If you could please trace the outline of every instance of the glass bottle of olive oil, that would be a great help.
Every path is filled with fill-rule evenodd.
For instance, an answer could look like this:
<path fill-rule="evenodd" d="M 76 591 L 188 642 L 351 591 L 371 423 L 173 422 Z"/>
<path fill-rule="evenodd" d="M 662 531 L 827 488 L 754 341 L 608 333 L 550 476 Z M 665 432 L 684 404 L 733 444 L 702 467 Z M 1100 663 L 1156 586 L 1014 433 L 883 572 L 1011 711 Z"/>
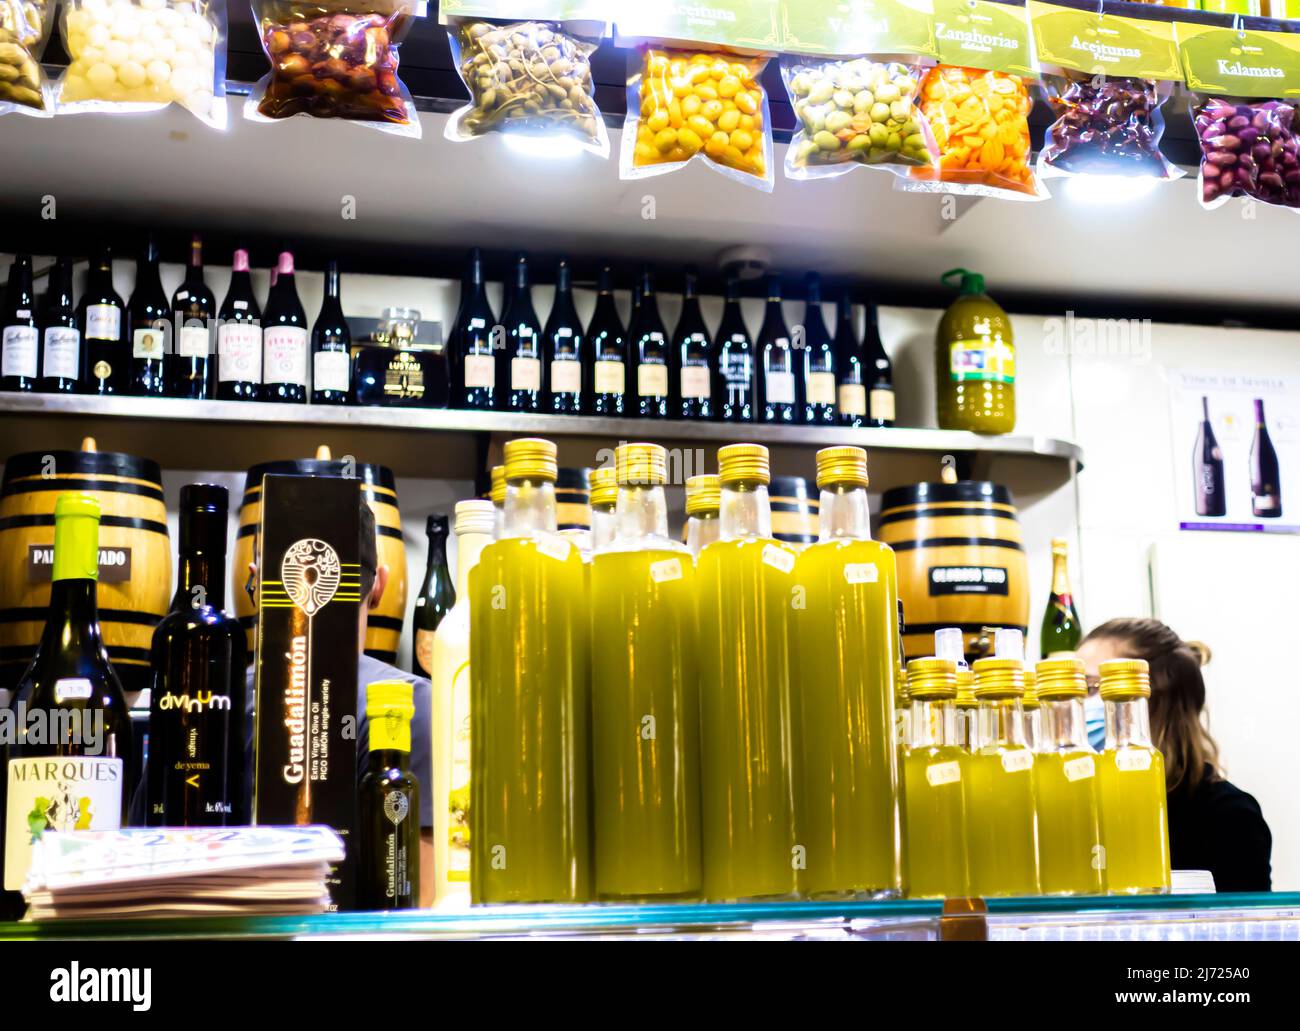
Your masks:
<path fill-rule="evenodd" d="M 616 525 L 616 509 L 618 493 L 617 470 L 611 466 L 593 469 L 590 479 L 590 503 L 592 515 L 592 555 L 608 549 L 614 540 Z"/>
<path fill-rule="evenodd" d="M 1104 890 L 1103 855 L 1101 847 L 1097 773 L 1098 759 L 1087 739 L 1083 702 L 1087 692 L 1084 663 L 1074 656 L 1061 656 L 1038 663 L 1036 680 L 1042 718 L 1042 731 L 1035 759 L 1041 888 L 1044 894 L 1098 894 Z"/>
<path fill-rule="evenodd" d="M 1106 882 L 1109 893 L 1157 893 L 1170 891 L 1170 859 L 1166 786 L 1163 758 L 1151 741 L 1147 700 L 1150 695 L 1148 664 L 1142 659 L 1122 659 L 1101 663 L 1101 696 L 1105 704 L 1106 744 L 1100 759 L 1099 785 Z"/>
<path fill-rule="evenodd" d="M 956 667 L 949 659 L 921 658 L 907 663 L 908 692 L 911 702 L 908 745 L 904 757 L 905 827 L 908 894 L 912 897 L 964 897 L 970 894 L 967 848 L 968 826 L 964 787 L 969 772 L 970 754 L 956 741 L 958 721 L 954 703 L 956 691 Z"/>
<path fill-rule="evenodd" d="M 504 465 L 496 465 L 491 468 L 491 481 L 490 498 L 494 507 L 494 521 L 493 540 L 501 539 L 504 522 L 504 513 L 506 490 L 505 469 Z"/>
<path fill-rule="evenodd" d="M 718 539 L 719 529 L 720 481 L 718 475 L 707 474 L 688 477 L 685 486 L 686 498 L 685 502 L 687 547 L 697 557 L 704 546 Z"/>
<path fill-rule="evenodd" d="M 557 533 L 554 487 L 557 472 L 555 444 L 541 439 L 514 439 L 505 443 L 506 493 L 502 538 L 486 547 L 471 577 L 471 896 L 475 903 L 508 902 L 586 901 L 592 896 L 588 768 L 589 754 L 588 620 L 584 568 L 578 549 Z"/>
<path fill-rule="evenodd" d="M 1040 893 L 1034 783 L 1034 756 L 1026 744 L 1022 706 L 1023 672 L 1021 660 L 1010 658 L 985 658 L 974 662 L 977 728 L 966 789 L 970 833 L 969 850 L 972 893 L 981 897 L 1034 895 Z"/>
<path fill-rule="evenodd" d="M 617 531 L 614 542 L 594 555 L 591 567 L 592 735 L 593 791 L 597 896 L 603 899 L 692 896 L 701 891 L 700 757 L 694 566 L 686 546 L 669 538 L 665 496 L 666 450 L 657 444 L 623 444 L 616 449 Z"/>
<path fill-rule="evenodd" d="M 870 538 L 867 457 L 860 447 L 829 447 L 817 452 L 817 481 L 820 492 L 820 540 L 799 554 L 794 574 L 800 597 L 794 609 L 791 696 L 800 707 L 796 762 L 802 795 L 796 799 L 798 838 L 806 853 L 800 886 L 806 894 L 823 897 L 893 897 L 901 893 L 901 856 L 897 830 L 898 777 L 894 714 L 897 637 L 897 571 L 893 549 Z"/>
<path fill-rule="evenodd" d="M 1010 433 L 1015 427 L 1015 351 L 1011 322 L 1004 310 L 986 294 L 983 275 L 963 269 L 953 269 L 940 277 L 946 285 L 958 280 L 959 294 L 942 316 L 936 334 L 936 370 L 938 423 L 941 429 L 968 430 L 983 433 Z"/>
<path fill-rule="evenodd" d="M 697 573 L 700 634 L 700 669 L 704 894 L 713 900 L 787 896 L 795 892 L 797 858 L 793 825 L 792 721 L 789 685 L 789 626 L 796 557 L 793 549 L 773 539 L 767 487 L 770 477 L 767 449 L 761 445 L 737 444 L 720 449 L 720 539 L 701 550 Z"/>

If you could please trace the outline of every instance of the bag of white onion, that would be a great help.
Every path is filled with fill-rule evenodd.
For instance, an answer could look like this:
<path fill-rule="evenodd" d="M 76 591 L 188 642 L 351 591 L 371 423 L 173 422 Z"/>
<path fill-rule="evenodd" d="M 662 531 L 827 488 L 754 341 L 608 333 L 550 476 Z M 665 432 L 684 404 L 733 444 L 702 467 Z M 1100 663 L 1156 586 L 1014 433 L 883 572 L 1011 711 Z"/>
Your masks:
<path fill-rule="evenodd" d="M 63 39 L 71 60 L 56 90 L 56 107 L 59 114 L 83 111 L 149 111 L 177 103 L 214 128 L 225 129 L 228 115 L 225 94 L 225 55 L 226 19 L 225 0 L 64 0 L 61 16 Z"/>

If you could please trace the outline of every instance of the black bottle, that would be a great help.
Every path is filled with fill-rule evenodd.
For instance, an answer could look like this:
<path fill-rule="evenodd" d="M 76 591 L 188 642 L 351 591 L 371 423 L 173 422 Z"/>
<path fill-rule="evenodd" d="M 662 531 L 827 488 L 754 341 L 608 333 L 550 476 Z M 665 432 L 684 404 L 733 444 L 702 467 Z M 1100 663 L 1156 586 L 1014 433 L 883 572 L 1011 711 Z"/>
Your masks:
<path fill-rule="evenodd" d="M 36 388 L 39 372 L 39 341 L 40 333 L 36 316 L 31 257 L 27 255 L 16 255 L 9 269 L 8 283 L 0 313 L 0 335 L 3 344 L 0 354 L 0 390 L 19 391 L 32 391 Z"/>
<path fill-rule="evenodd" d="M 340 278 L 337 261 L 331 261 L 327 264 L 324 296 L 321 308 L 312 329 L 311 341 L 312 357 L 312 386 L 311 403 L 340 405 L 348 403 L 351 377 L 351 333 L 342 309 L 340 295 Z"/>
<path fill-rule="evenodd" d="M 670 347 L 666 330 L 660 316 L 654 291 L 652 274 L 647 266 L 638 276 L 639 302 L 634 308 L 628 332 L 634 369 L 633 376 L 636 404 L 632 414 L 649 418 L 664 418 L 668 416 L 672 399 L 672 370 L 670 366 Z"/>
<path fill-rule="evenodd" d="M 800 421 L 803 400 L 800 379 L 796 374 L 796 357 L 783 315 L 781 289 L 778 276 L 768 276 L 766 309 L 756 348 L 758 359 L 756 402 L 757 421 L 765 423 L 794 423 Z"/>
<path fill-rule="evenodd" d="M 541 412 L 542 376 L 541 329 L 532 302 L 527 257 L 521 253 L 516 256 L 512 278 L 513 287 L 502 320 L 504 325 L 509 387 L 506 409 L 515 412 Z"/>
<path fill-rule="evenodd" d="M 715 340 L 716 358 L 714 378 L 714 395 L 718 419 L 727 422 L 753 422 L 755 418 L 755 363 L 753 342 L 745 323 L 739 300 L 739 283 L 734 277 L 726 281 L 724 310 Z"/>
<path fill-rule="evenodd" d="M 448 566 L 446 548 L 450 522 L 446 515 L 429 515 L 426 524 L 426 536 L 428 540 L 428 554 L 425 576 L 415 603 L 413 615 L 414 637 L 411 672 L 431 680 L 433 636 L 438 626 L 456 601 L 455 589 Z"/>
<path fill-rule="evenodd" d="M 869 301 L 865 306 L 865 324 L 862 350 L 863 356 L 863 374 L 867 387 L 867 403 L 868 413 L 866 425 L 878 427 L 889 427 L 895 425 L 895 398 L 892 377 L 892 363 L 885 351 L 879 330 L 877 305 Z"/>
<path fill-rule="evenodd" d="M 832 340 L 826 328 L 821 305 L 820 277 L 815 273 L 809 273 L 806 278 L 806 301 L 804 314 L 802 348 L 795 349 L 802 352 L 802 360 L 798 362 L 804 387 L 803 422 L 815 425 L 835 425 L 837 421 L 835 354 Z"/>
<path fill-rule="evenodd" d="M 625 415 L 629 361 L 627 339 L 613 296 L 613 277 L 611 268 L 607 265 L 601 268 L 598 279 L 596 306 L 586 332 L 593 368 L 592 373 L 588 380 L 591 384 L 591 401 L 587 409 L 590 414 L 615 417 Z"/>
<path fill-rule="evenodd" d="M 261 395 L 263 346 L 260 309 L 252 289 L 248 252 L 241 248 L 234 252 L 230 284 L 218 314 L 217 349 L 217 384 L 216 395 L 219 400 L 257 401 Z"/>
<path fill-rule="evenodd" d="M 78 306 L 78 319 L 83 343 L 84 365 L 81 377 L 83 391 L 94 394 L 126 394 L 131 382 L 131 347 L 128 341 L 125 305 L 113 287 L 111 252 L 107 246 L 100 246 L 90 264 L 85 289 Z"/>
<path fill-rule="evenodd" d="M 306 403 L 307 393 L 309 338 L 305 313 L 297 294 L 292 253 L 285 251 L 279 255 L 275 280 L 270 289 L 263 317 L 263 383 L 260 395 L 262 401 Z"/>
<path fill-rule="evenodd" d="M 488 409 L 496 408 L 500 389 L 504 391 L 507 381 L 498 377 L 492 335 L 497 322 L 487 298 L 481 252 L 476 247 L 470 251 L 462 284 L 459 311 L 447 344 L 448 363 L 451 386 L 450 403 L 455 408 Z"/>
<path fill-rule="evenodd" d="M 701 313 L 697 290 L 697 277 L 694 270 L 687 269 L 684 278 L 681 314 L 674 334 L 672 348 L 673 364 L 676 368 L 676 403 L 675 417 L 686 419 L 712 420 L 716 412 L 714 389 L 714 349 Z"/>
<path fill-rule="evenodd" d="M 67 257 L 60 257 L 51 273 L 42 320 L 42 344 L 40 390 L 44 392 L 76 393 L 80 386 L 82 343 L 73 297 L 73 260 Z"/>
<path fill-rule="evenodd" d="M 420 787 L 410 768 L 411 731 L 409 722 L 414 714 L 413 685 L 404 681 L 379 681 L 367 685 L 365 710 L 368 723 L 368 754 L 364 761 L 365 770 L 358 785 L 357 898 L 362 910 L 410 909 L 419 905 L 420 856 L 419 851 Z"/>
<path fill-rule="evenodd" d="M 571 269 L 566 259 L 560 259 L 557 270 L 555 298 L 543 333 L 544 349 L 544 410 L 556 414 L 579 414 L 584 411 L 589 385 L 586 379 L 590 364 L 586 359 L 587 346 L 573 301 Z"/>
<path fill-rule="evenodd" d="M 130 393 L 140 396 L 165 396 L 167 392 L 166 372 L 168 357 L 173 354 L 171 308 L 161 283 L 158 248 L 151 234 L 136 265 L 136 281 L 128 305 L 131 347 L 131 374 Z"/>
<path fill-rule="evenodd" d="M 852 300 L 846 291 L 838 300 L 834 343 L 836 354 L 836 367 L 838 384 L 837 406 L 840 425 L 859 427 L 866 424 L 867 412 L 866 386 L 863 381 L 863 366 L 862 345 L 856 334 L 853 322 Z"/>
<path fill-rule="evenodd" d="M 184 280 L 172 297 L 175 353 L 169 357 L 169 392 L 172 396 L 191 399 L 203 399 L 215 396 L 214 363 L 211 358 L 214 351 L 216 306 L 215 296 L 204 281 L 202 238 L 196 233 L 192 238 L 189 259 Z"/>

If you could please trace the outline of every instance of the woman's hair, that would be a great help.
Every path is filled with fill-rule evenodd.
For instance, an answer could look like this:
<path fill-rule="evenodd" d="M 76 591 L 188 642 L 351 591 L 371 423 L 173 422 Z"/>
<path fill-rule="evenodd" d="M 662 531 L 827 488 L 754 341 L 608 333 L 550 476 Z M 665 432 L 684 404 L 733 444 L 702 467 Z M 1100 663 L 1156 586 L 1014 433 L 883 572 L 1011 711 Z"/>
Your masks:
<path fill-rule="evenodd" d="M 1131 657 L 1145 659 L 1149 666 L 1151 687 L 1150 714 L 1153 738 L 1165 761 L 1167 785 L 1171 790 L 1186 780 L 1189 789 L 1195 789 L 1207 773 L 1211 780 L 1219 777 L 1217 745 L 1203 722 L 1206 693 L 1201 667 L 1210 661 L 1211 653 L 1208 646 L 1200 642 L 1183 640 L 1170 628 L 1158 620 L 1142 618 L 1124 618 L 1107 621 L 1088 633 L 1085 640 L 1105 639 L 1115 642 Z"/>

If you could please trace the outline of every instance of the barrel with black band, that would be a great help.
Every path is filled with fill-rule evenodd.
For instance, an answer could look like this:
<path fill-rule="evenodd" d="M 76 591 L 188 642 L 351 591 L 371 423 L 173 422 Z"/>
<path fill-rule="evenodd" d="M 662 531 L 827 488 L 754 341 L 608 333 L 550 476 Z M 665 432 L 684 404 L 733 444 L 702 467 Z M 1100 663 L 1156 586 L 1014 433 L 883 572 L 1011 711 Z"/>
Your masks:
<path fill-rule="evenodd" d="M 771 512 L 772 533 L 776 539 L 800 548 L 817 542 L 819 529 L 819 494 L 805 478 L 791 476 L 774 476 L 768 487 Z"/>
<path fill-rule="evenodd" d="M 591 531 L 590 484 L 590 469 L 579 467 L 563 467 L 559 469 L 554 490 L 557 510 L 557 530 L 562 531 Z"/>
<path fill-rule="evenodd" d="M 96 451 L 90 439 L 82 451 L 41 451 L 17 454 L 6 460 L 0 495 L 0 686 L 12 689 L 32 659 L 44 626 L 50 595 L 56 499 L 64 491 L 86 492 L 100 501 L 98 612 L 107 653 L 128 693 L 148 687 L 150 647 L 154 627 L 168 609 L 172 580 L 172 554 L 159 466 L 155 462 L 129 454 Z"/>
<path fill-rule="evenodd" d="M 1026 631 L 1028 619 L 1028 568 L 1015 506 L 1009 489 L 987 481 L 962 481 L 954 483 L 923 483 L 889 490 L 883 495 L 877 536 L 895 550 L 905 622 L 904 647 L 908 660 L 933 654 L 933 631 L 943 627 L 960 627 L 964 632 L 967 656 L 975 656 L 983 627 L 1014 627 Z"/>
<path fill-rule="evenodd" d="M 396 664 L 407 601 L 407 564 L 393 471 L 383 466 L 346 460 L 318 459 L 269 461 L 249 469 L 242 498 L 232 572 L 232 593 L 238 618 L 247 631 L 250 656 L 255 653 L 256 607 L 247 590 L 250 563 L 254 560 L 255 539 L 260 519 L 260 500 L 263 477 L 268 474 L 356 478 L 375 516 L 378 562 L 388 567 L 389 579 L 378 607 L 368 613 L 365 649 L 367 654 L 391 664 Z"/>

